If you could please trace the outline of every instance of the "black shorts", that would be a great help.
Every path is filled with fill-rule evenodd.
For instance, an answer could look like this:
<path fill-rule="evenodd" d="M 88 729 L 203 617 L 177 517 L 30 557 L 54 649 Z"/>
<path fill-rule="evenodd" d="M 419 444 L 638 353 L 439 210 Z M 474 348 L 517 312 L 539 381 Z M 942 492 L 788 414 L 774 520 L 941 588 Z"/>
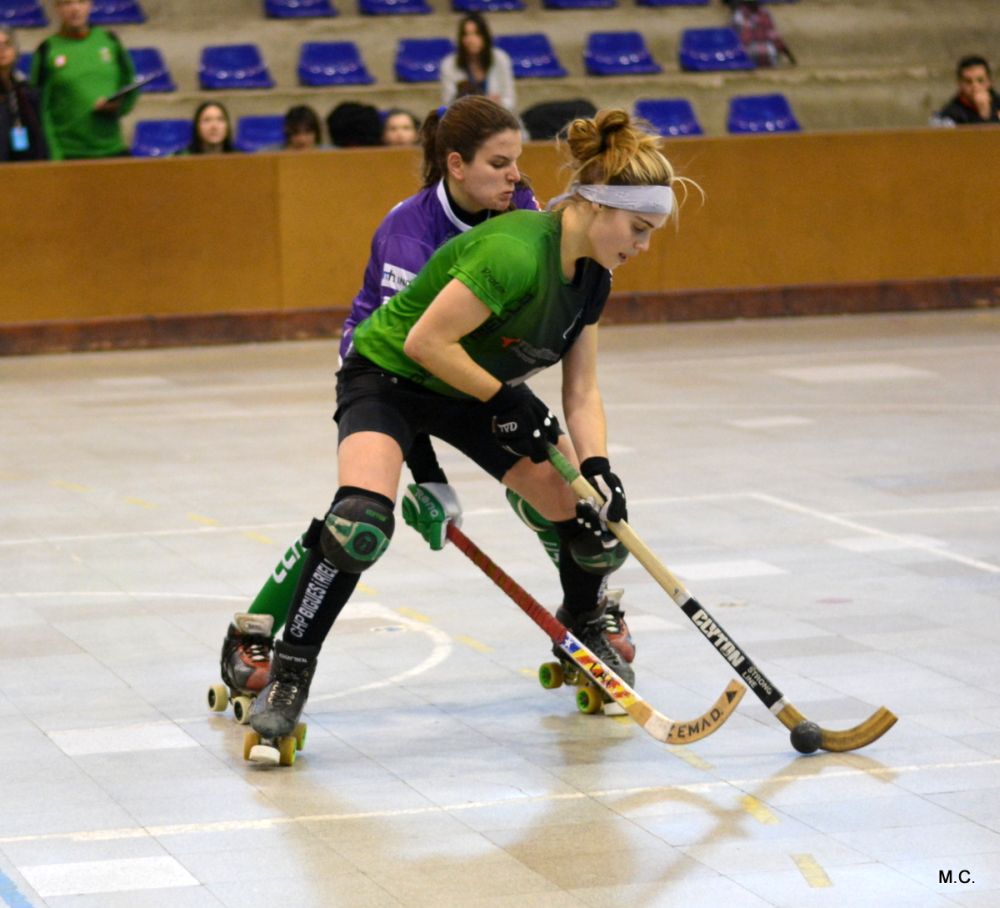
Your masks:
<path fill-rule="evenodd" d="M 405 457 L 409 452 L 415 436 L 423 433 L 447 441 L 498 480 L 522 458 L 503 449 L 492 434 L 492 416 L 479 400 L 452 398 L 426 389 L 415 383 L 386 371 L 353 350 L 337 374 L 337 408 L 334 417 L 338 425 L 339 442 L 355 432 L 372 431 L 387 435 L 397 441 Z"/>

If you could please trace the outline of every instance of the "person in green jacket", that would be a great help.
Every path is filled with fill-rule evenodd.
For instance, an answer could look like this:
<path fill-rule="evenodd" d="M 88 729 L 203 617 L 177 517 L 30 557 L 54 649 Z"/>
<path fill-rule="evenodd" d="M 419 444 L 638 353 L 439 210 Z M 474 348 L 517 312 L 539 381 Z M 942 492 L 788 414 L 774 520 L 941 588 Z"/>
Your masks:
<path fill-rule="evenodd" d="M 60 24 L 59 31 L 42 42 L 33 56 L 31 82 L 40 91 L 43 124 L 53 160 L 113 157 L 128 154 L 119 120 L 135 106 L 138 92 L 131 91 L 118 98 L 111 97 L 135 81 L 136 75 L 131 57 L 116 36 L 107 30 L 88 25 L 93 0 L 56 0 L 55 8 Z"/>
<path fill-rule="evenodd" d="M 573 181 L 545 212 L 518 210 L 485 221 L 441 245 L 413 280 L 354 328 L 353 343 L 337 376 L 338 488 L 328 512 L 303 536 L 303 564 L 281 638 L 275 640 L 268 681 L 251 705 L 245 753 L 250 761 L 278 762 L 282 738 L 293 734 L 306 701 L 321 647 L 364 572 L 381 559 L 395 530 L 394 507 L 402 466 L 420 432 L 444 440 L 522 498 L 555 527 L 560 543 L 559 572 L 563 596 L 556 618 L 628 685 L 634 681 L 634 669 L 609 638 L 604 591 L 607 579 L 627 554 L 606 525 L 628 516 L 624 486 L 610 466 L 604 409 L 597 379 L 598 323 L 611 287 L 611 271 L 648 250 L 652 237 L 676 212 L 674 169 L 660 149 L 660 140 L 623 110 L 604 110 L 591 119 L 577 118 L 566 127 L 565 144 Z M 582 504 L 548 461 L 548 444 L 555 444 L 600 491 L 604 501 Z M 535 374 L 558 363 L 562 366 L 562 404 L 568 436 L 562 433 L 557 418 L 526 384 Z"/>

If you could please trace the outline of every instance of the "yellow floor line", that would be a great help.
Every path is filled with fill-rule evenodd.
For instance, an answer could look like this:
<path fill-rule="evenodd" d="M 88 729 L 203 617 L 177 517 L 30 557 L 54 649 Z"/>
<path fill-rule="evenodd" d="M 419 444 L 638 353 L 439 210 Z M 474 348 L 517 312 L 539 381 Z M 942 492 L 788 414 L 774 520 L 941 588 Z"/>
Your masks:
<path fill-rule="evenodd" d="M 431 618 L 407 607 L 400 607 L 395 610 L 405 617 L 424 623 L 430 623 Z"/>
<path fill-rule="evenodd" d="M 61 480 L 53 480 L 50 484 L 54 487 L 69 491 L 83 493 L 91 491 L 90 487 L 76 483 L 68 482 Z"/>
<path fill-rule="evenodd" d="M 713 765 L 703 759 L 686 747 L 674 746 L 667 746 L 670 753 L 694 768 L 705 771 L 714 769 Z"/>
<path fill-rule="evenodd" d="M 242 535 L 251 540 L 266 545 L 273 545 L 274 541 L 268 536 L 251 531 L 245 531 Z"/>
<path fill-rule="evenodd" d="M 747 795 L 742 798 L 740 802 L 742 807 L 755 819 L 759 822 L 766 825 L 777 825 L 779 821 L 776 815 L 772 813 L 764 803 L 751 796 Z"/>
<path fill-rule="evenodd" d="M 158 507 L 158 505 L 140 498 L 130 496 L 130 497 L 125 498 L 125 502 L 131 505 L 148 509 L 154 509 Z"/>
<path fill-rule="evenodd" d="M 792 854 L 791 857 L 809 886 L 813 888 L 828 888 L 834 885 L 818 861 L 811 854 Z"/>
<path fill-rule="evenodd" d="M 197 523 L 208 526 L 219 526 L 219 520 L 195 513 L 189 513 L 185 516 L 190 520 Z"/>
<path fill-rule="evenodd" d="M 459 642 L 478 652 L 485 653 L 492 652 L 492 647 L 473 638 L 463 635 L 457 635 L 453 638 L 458 642 Z"/>
<path fill-rule="evenodd" d="M 378 592 L 374 588 L 360 580 L 357 585 L 357 590 L 367 595 L 375 596 Z"/>

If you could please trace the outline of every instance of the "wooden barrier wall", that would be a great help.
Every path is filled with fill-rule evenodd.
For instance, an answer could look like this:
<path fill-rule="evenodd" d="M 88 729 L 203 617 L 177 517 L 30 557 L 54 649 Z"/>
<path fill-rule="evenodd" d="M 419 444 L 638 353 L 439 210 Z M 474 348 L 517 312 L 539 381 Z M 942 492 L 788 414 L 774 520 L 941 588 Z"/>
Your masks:
<path fill-rule="evenodd" d="M 314 153 L 0 166 L 0 198 L 4 199 L 3 278 L 0 282 L 0 353 L 257 339 L 333 333 L 360 283 L 372 233 L 385 212 L 419 185 L 419 155 L 415 150 L 359 149 Z M 652 251 L 617 272 L 608 318 L 620 321 L 1000 304 L 1000 183 L 993 177 L 1000 154 L 1000 129 L 983 128 L 690 139 L 668 143 L 667 150 L 679 172 L 696 180 L 706 192 L 704 204 L 694 192 L 682 210 L 679 232 L 669 226 L 656 237 Z M 521 162 L 541 199 L 561 191 L 563 179 L 551 144 L 528 144 Z"/>

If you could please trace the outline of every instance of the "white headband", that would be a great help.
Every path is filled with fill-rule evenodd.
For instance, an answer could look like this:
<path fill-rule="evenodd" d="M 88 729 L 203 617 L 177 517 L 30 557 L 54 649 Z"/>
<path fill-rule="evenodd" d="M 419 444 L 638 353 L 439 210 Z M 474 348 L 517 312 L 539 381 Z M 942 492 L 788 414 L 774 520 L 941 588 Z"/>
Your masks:
<path fill-rule="evenodd" d="M 550 210 L 559 203 L 577 194 L 590 201 L 616 208 L 639 212 L 658 214 L 671 215 L 674 207 L 674 196 L 670 187 L 659 185 L 629 185 L 583 184 L 573 183 L 567 192 L 551 200 L 546 207 Z"/>

